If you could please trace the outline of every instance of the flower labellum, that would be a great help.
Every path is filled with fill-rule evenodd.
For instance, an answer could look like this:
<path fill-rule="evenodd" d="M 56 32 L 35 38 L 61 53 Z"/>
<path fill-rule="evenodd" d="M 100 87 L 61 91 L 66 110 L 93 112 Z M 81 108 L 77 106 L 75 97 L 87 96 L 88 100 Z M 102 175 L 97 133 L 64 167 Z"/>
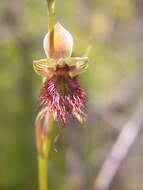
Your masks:
<path fill-rule="evenodd" d="M 44 49 L 46 54 L 48 58 L 51 58 L 57 60 L 61 58 L 63 58 L 70 57 L 72 53 L 73 43 L 73 39 L 71 34 L 59 23 L 57 23 L 54 27 L 54 29 L 50 32 L 48 32 L 45 36 L 43 43 Z"/>
<path fill-rule="evenodd" d="M 49 108 L 53 114 L 54 118 L 54 120 L 56 120 L 60 117 L 63 126 L 65 126 L 67 122 L 67 118 L 71 115 L 74 118 L 78 119 L 78 121 L 83 125 L 86 117 L 85 111 L 86 97 L 85 92 L 80 86 L 76 77 L 72 78 L 69 76 L 64 75 L 60 76 L 56 75 L 51 78 L 51 79 L 46 81 L 41 89 L 40 100 L 40 106 Z"/>

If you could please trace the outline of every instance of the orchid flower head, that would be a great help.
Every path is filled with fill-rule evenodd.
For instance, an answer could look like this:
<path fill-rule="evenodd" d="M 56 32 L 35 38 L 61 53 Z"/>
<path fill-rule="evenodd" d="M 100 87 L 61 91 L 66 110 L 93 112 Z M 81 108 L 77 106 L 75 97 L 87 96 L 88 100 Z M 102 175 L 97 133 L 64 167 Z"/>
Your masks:
<path fill-rule="evenodd" d="M 37 115 L 37 121 L 41 122 L 41 117 L 43 118 L 47 117 L 45 113 L 49 112 L 52 113 L 54 120 L 60 119 L 62 123 L 62 128 L 66 127 L 67 120 L 70 115 L 72 118 L 76 118 L 83 126 L 86 120 L 86 94 L 84 90 L 80 85 L 78 81 L 78 75 L 82 73 L 87 70 L 88 64 L 88 57 L 71 57 L 72 53 L 73 45 L 73 39 L 71 34 L 59 23 L 57 23 L 52 30 L 45 35 L 43 42 L 43 46 L 47 57 L 45 59 L 35 60 L 33 64 L 34 69 L 36 73 L 42 77 L 44 82 L 41 89 L 39 103 L 41 110 L 42 115 Z"/>

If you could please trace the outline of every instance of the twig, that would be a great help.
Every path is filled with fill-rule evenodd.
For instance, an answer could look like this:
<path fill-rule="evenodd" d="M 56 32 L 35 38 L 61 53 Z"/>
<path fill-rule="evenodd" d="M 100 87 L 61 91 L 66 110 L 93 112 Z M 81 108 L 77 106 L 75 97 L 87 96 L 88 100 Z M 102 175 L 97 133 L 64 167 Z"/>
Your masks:
<path fill-rule="evenodd" d="M 138 105 L 130 120 L 125 124 L 118 137 L 117 140 L 113 146 L 102 167 L 96 180 L 95 179 L 94 190 L 108 190 L 113 180 L 113 179 L 117 172 L 123 160 L 126 156 L 139 133 L 141 127 L 143 122 L 143 118 L 142 113 L 143 115 L 143 103 Z"/>

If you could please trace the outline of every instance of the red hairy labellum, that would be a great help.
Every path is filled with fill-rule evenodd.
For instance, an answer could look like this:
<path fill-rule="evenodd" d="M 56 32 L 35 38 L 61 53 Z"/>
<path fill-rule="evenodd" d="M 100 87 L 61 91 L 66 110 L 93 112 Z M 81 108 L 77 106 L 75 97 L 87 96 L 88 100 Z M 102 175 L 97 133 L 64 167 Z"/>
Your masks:
<path fill-rule="evenodd" d="M 86 117 L 85 111 L 86 97 L 85 92 L 79 85 L 77 77 L 73 78 L 69 76 L 65 75 L 55 75 L 50 79 L 45 81 L 41 90 L 40 99 L 40 106 L 44 107 L 48 107 L 48 108 L 53 114 L 55 120 L 57 120 L 58 116 L 59 116 L 61 120 L 63 125 L 66 125 L 68 116 L 71 115 L 75 118 L 76 118 L 83 124 Z M 82 119 L 80 120 L 78 119 L 78 115 Z"/>

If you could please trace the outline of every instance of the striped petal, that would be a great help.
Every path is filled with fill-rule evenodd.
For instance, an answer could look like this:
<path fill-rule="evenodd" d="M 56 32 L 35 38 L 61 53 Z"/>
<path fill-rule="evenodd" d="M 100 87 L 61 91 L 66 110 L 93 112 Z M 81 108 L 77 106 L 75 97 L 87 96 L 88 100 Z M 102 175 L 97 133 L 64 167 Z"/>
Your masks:
<path fill-rule="evenodd" d="M 71 58 L 67 58 L 63 61 L 70 67 L 70 71 L 69 74 L 72 78 L 73 77 L 82 73 L 85 71 L 86 71 L 86 70 L 88 66 L 88 57 L 69 57 Z"/>
<path fill-rule="evenodd" d="M 56 69 L 56 65 L 55 62 L 52 61 L 48 59 L 40 59 L 42 60 L 37 60 L 33 62 L 33 66 L 36 73 L 41 76 L 43 77 L 50 78 L 52 77 Z"/>

